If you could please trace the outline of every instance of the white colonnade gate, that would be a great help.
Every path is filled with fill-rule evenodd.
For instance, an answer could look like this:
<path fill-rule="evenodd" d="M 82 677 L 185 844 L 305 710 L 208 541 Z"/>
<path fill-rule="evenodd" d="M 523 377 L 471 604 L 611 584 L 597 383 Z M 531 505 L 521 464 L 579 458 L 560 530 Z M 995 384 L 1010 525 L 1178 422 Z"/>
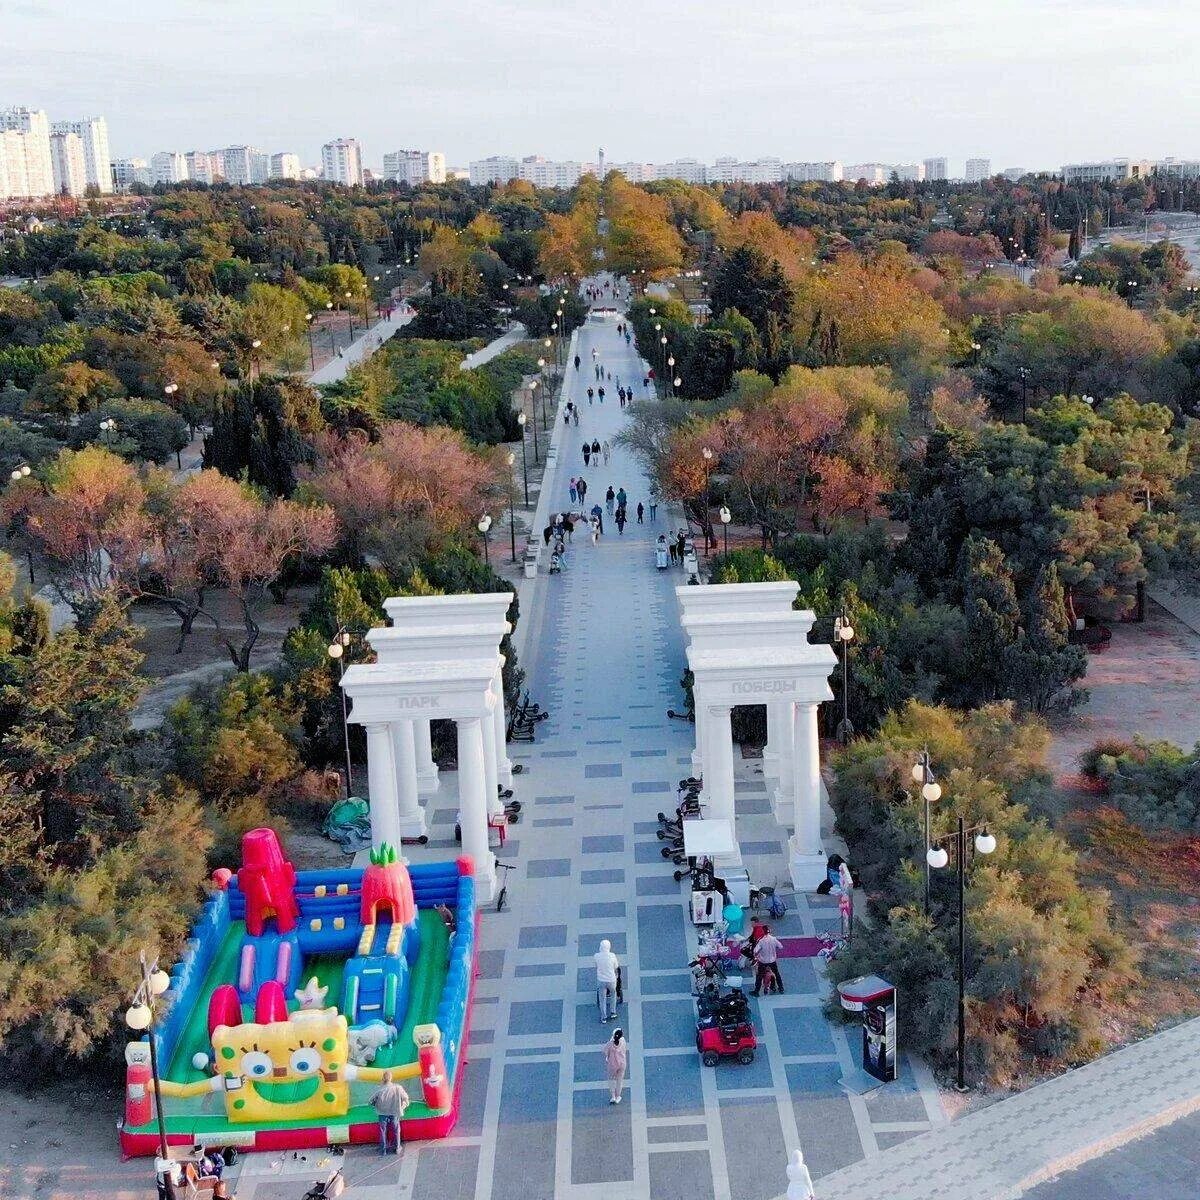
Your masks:
<path fill-rule="evenodd" d="M 349 721 L 364 726 L 367 735 L 368 781 L 373 847 L 426 836 L 428 827 L 420 795 L 437 789 L 437 769 L 431 758 L 430 722 L 434 719 L 453 719 L 457 728 L 459 808 L 463 850 L 474 859 L 478 894 L 484 902 L 494 895 L 496 872 L 488 837 L 488 818 L 503 811 L 499 790 L 511 786 L 514 771 L 506 750 L 507 723 L 502 682 L 504 657 L 499 648 L 502 638 L 512 630 L 507 617 L 514 595 L 504 592 L 488 594 L 390 598 L 383 605 L 392 625 L 373 628 L 366 636 L 376 655 L 376 663 L 351 665 L 341 683 L 351 705 Z"/>
<path fill-rule="evenodd" d="M 821 839 L 821 790 L 817 707 L 833 697 L 827 681 L 837 661 L 832 646 L 808 641 L 815 618 L 813 611 L 792 608 L 799 589 L 795 581 L 764 583 L 682 586 L 676 590 L 688 643 L 687 660 L 693 675 L 696 739 L 692 770 L 703 779 L 702 800 L 712 818 L 734 819 L 734 773 L 731 716 L 735 705 L 765 704 L 769 740 L 764 752 L 764 774 L 774 782 L 773 809 L 779 823 L 794 829 L 789 842 L 789 872 L 796 888 L 811 888 L 825 873 L 825 854 Z"/>

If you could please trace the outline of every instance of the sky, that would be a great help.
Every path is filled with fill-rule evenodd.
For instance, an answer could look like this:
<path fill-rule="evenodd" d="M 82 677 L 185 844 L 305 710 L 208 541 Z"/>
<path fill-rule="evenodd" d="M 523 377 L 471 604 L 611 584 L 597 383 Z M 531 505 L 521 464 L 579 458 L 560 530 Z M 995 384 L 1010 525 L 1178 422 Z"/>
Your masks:
<path fill-rule="evenodd" d="M 990 157 L 993 167 L 1053 168 L 1066 161 L 1117 156 L 1199 158 L 1200 4 L 1187 0 L 645 0 L 369 0 L 0 0 L 0 41 L 6 49 L 0 103 L 44 108 L 53 120 L 105 114 L 114 158 L 248 143 L 268 152 L 297 151 L 305 163 L 317 163 L 321 143 L 337 136 L 359 137 L 368 167 L 398 148 L 442 149 L 452 167 L 492 153 L 592 160 L 602 144 L 609 162 L 774 155 L 784 160 L 903 163 L 945 154 L 955 174 L 966 157 Z"/>

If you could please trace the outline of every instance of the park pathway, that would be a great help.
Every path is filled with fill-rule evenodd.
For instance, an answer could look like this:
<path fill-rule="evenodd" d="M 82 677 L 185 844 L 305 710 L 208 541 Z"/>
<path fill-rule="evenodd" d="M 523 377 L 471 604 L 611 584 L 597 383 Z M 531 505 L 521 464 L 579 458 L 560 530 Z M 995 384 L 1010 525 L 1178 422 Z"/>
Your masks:
<path fill-rule="evenodd" d="M 677 780 L 690 773 L 693 726 L 666 718 L 666 709 L 680 706 L 684 652 L 674 588 L 684 582 L 681 570 L 655 570 L 653 540 L 670 526 L 664 506 L 650 524 L 647 480 L 630 453 L 614 447 L 610 463 L 583 467 L 582 439 L 613 440 L 628 418 L 617 402 L 618 377 L 642 392 L 643 364 L 615 330 L 616 318 L 595 316 L 579 330 L 580 371 L 567 364 L 566 394 L 583 408 L 580 428 L 560 426 L 555 506 L 569 510 L 568 479 L 582 473 L 588 482 L 587 506 L 624 485 L 632 520 L 621 537 L 607 510 L 599 546 L 577 527 L 562 575 L 542 576 L 520 621 L 528 624 L 523 664 L 531 696 L 550 711 L 533 744 L 510 744 L 509 756 L 523 767 L 515 788 L 525 806 L 499 859 L 512 863 L 507 911 L 482 913 L 479 968 L 460 1120 L 452 1138 L 412 1148 L 399 1163 L 356 1150 L 347 1156 L 347 1175 L 363 1200 L 743 1200 L 769 1200 L 781 1192 L 789 1149 L 802 1144 L 818 1176 L 927 1129 L 940 1117 L 930 1090 L 907 1078 L 873 1099 L 849 1098 L 837 1082 L 853 1058 L 847 1036 L 820 1015 L 821 985 L 810 960 L 784 962 L 787 994 L 752 1003 L 762 1040 L 755 1063 L 704 1069 L 697 1056 L 687 960 L 695 945 L 679 885 L 655 835 L 658 809 L 674 809 Z M 615 1027 L 598 1022 L 592 954 L 606 937 L 626 968 L 625 1004 L 617 1017 L 632 1050 L 624 1104 L 609 1106 L 601 1048 Z M 783 834 L 772 818 L 764 784 L 750 763 L 739 763 L 738 831 L 754 880 L 774 882 L 784 876 Z M 443 859 L 454 853 L 455 777 L 448 773 L 428 805 L 432 841 L 411 856 Z M 816 897 L 799 900 L 777 930 L 801 935 L 837 924 L 836 909 Z M 247 1184 L 238 1185 L 245 1200 L 278 1200 L 298 1194 L 282 1182 Z M 605 403 L 587 403 L 594 347 L 607 372 Z M 647 503 L 646 525 L 636 525 L 637 501 Z"/>

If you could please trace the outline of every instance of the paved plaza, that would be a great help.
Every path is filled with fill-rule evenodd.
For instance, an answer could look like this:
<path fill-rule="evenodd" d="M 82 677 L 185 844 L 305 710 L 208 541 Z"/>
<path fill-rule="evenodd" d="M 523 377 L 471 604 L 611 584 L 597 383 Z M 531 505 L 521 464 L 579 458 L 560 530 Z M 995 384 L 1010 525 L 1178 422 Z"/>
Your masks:
<path fill-rule="evenodd" d="M 864 1099 L 847 1095 L 838 1080 L 854 1059 L 846 1032 L 828 1025 L 820 1010 L 822 983 L 811 960 L 784 960 L 785 995 L 751 1002 L 761 1041 L 755 1063 L 703 1068 L 694 1047 L 694 1013 L 687 962 L 696 942 L 685 912 L 684 889 L 660 854 L 656 812 L 674 807 L 677 781 L 690 773 L 693 726 L 666 718 L 666 708 L 682 705 L 683 640 L 674 593 L 682 572 L 655 570 L 652 542 L 669 524 L 661 506 L 656 524 L 629 524 L 622 538 L 608 514 L 599 547 L 577 529 L 564 574 L 540 578 L 521 621 L 528 622 L 523 660 L 532 697 L 552 711 L 533 745 L 511 744 L 510 757 L 524 767 L 515 784 L 525 807 L 499 859 L 516 865 L 509 879 L 510 910 L 483 913 L 474 1015 L 460 1123 L 449 1141 L 416 1146 L 397 1164 L 358 1150 L 349 1156 L 358 1196 L 411 1196 L 426 1200 L 587 1200 L 601 1197 L 628 1200 L 768 1200 L 784 1191 L 788 1152 L 801 1145 L 817 1178 L 928 1129 L 941 1117 L 931 1080 L 905 1063 L 902 1081 Z M 616 448 L 608 466 L 583 468 L 582 438 L 613 439 L 625 420 L 616 398 L 617 378 L 641 386 L 642 368 L 610 324 L 591 322 L 580 333 L 581 371 L 568 368 L 567 395 L 584 406 L 580 429 L 559 427 L 561 503 L 568 508 L 567 479 L 582 472 L 589 482 L 588 507 L 611 485 L 627 489 L 631 517 L 649 485 L 631 456 Z M 738 833 L 753 882 L 784 883 L 784 831 L 774 822 L 757 760 L 738 763 Z M 598 1022 L 592 957 L 601 938 L 609 938 L 626 968 L 625 1002 L 617 1021 L 630 1038 L 626 1104 L 610 1107 L 601 1048 L 613 1029 Z M 432 838 L 422 857 L 454 854 L 455 776 L 449 773 L 427 802 Z M 838 924 L 836 905 L 816 896 L 792 902 L 778 933 L 810 934 Z M 604 405 L 586 405 L 593 345 L 612 376 Z M 295 1182 L 245 1180 L 238 1190 L 243 1200 L 293 1196 Z"/>

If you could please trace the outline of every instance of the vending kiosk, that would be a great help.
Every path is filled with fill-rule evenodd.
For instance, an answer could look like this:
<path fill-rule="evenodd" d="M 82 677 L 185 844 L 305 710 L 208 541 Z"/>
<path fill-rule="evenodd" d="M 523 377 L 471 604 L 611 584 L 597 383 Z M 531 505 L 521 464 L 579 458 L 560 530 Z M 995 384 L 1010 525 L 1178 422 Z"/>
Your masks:
<path fill-rule="evenodd" d="M 862 1068 L 865 1073 L 881 1082 L 893 1082 L 898 1075 L 897 1016 L 897 991 L 890 982 L 878 976 L 871 975 L 848 980 L 837 986 L 843 1010 L 862 1013 Z"/>

